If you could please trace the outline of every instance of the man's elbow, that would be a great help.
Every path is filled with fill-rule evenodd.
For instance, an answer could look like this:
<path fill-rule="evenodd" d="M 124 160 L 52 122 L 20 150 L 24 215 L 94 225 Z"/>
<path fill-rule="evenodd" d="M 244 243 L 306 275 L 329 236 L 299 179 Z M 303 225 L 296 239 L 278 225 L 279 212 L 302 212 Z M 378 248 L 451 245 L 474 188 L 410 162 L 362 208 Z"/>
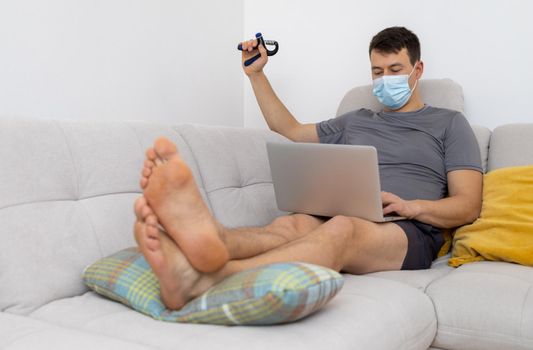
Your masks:
<path fill-rule="evenodd" d="M 481 211 L 481 202 L 480 200 L 478 204 L 477 200 L 476 202 L 472 204 L 470 208 L 467 212 L 465 216 L 465 218 L 466 224 L 470 224 L 472 223 L 479 218 Z"/>

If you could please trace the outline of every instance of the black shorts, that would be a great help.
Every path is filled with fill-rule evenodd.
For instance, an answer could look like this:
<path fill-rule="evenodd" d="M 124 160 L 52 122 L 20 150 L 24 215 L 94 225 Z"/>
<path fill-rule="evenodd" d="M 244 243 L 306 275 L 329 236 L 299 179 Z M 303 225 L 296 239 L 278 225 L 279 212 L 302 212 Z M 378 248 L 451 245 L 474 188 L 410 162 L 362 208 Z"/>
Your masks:
<path fill-rule="evenodd" d="M 444 238 L 441 230 L 430 225 L 414 220 L 402 220 L 393 222 L 401 227 L 407 236 L 408 242 L 407 252 L 402 265 L 402 270 L 416 270 L 429 268 L 434 260 L 436 259 L 439 252 L 444 243 Z"/>

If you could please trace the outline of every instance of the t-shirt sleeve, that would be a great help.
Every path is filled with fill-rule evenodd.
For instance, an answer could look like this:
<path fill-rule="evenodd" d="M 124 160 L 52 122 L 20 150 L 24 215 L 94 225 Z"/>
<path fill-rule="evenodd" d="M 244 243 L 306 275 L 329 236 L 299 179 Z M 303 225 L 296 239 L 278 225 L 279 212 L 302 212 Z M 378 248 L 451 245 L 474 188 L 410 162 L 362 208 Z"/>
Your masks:
<path fill-rule="evenodd" d="M 460 170 L 469 169 L 483 172 L 481 161 L 480 149 L 474 133 L 470 125 L 462 113 L 457 113 L 452 119 L 446 131 L 444 140 L 445 160 L 446 173 L 453 170 Z"/>
<path fill-rule="evenodd" d="M 334 118 L 317 123 L 316 126 L 317 133 L 319 137 L 320 143 L 337 144 L 344 144 L 344 135 L 349 115 L 345 114 Z"/>

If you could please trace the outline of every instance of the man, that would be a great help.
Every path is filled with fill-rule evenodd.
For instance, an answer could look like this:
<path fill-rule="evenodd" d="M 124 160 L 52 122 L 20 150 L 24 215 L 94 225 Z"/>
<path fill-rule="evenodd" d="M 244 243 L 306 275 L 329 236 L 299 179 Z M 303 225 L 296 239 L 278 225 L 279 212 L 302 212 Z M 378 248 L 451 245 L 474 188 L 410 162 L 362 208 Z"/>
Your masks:
<path fill-rule="evenodd" d="M 244 70 L 250 80 L 262 113 L 271 129 L 297 142 L 312 142 L 374 145 L 378 151 L 385 214 L 393 212 L 409 219 L 392 223 L 375 223 L 353 217 L 324 218 L 301 214 L 279 217 L 266 227 L 229 229 L 222 227 L 211 215 L 201 197 L 190 171 L 171 142 L 163 138 L 156 140 L 154 147 L 147 150 L 141 182 L 144 194 L 135 204 L 136 215 L 135 236 L 140 249 L 160 281 L 162 299 L 168 308 L 177 309 L 229 275 L 264 264 L 285 261 L 303 261 L 354 274 L 363 274 L 377 271 L 428 268 L 443 244 L 441 229 L 456 227 L 473 221 L 478 217 L 481 205 L 482 172 L 478 145 L 469 124 L 459 112 L 427 106 L 422 101 L 417 86 L 424 69 L 420 56 L 420 46 L 417 36 L 405 28 L 395 27 L 383 30 L 372 39 L 369 50 L 375 94 L 385 108 L 378 113 L 362 109 L 316 124 L 302 124 L 296 120 L 277 97 L 263 72 L 267 59 L 265 48 L 257 45 L 255 40 L 243 42 L 242 62 L 260 52 L 262 57 Z"/>

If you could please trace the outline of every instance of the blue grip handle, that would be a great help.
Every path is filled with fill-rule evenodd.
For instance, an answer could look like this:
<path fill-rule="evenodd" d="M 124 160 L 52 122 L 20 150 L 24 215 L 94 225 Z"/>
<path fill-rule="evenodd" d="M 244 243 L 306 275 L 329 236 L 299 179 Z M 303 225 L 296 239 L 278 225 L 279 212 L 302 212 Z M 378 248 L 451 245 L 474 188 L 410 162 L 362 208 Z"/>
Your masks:
<path fill-rule="evenodd" d="M 257 55 L 245 61 L 244 64 L 246 67 L 252 64 L 258 59 L 261 57 L 261 54 L 257 54 Z"/>

